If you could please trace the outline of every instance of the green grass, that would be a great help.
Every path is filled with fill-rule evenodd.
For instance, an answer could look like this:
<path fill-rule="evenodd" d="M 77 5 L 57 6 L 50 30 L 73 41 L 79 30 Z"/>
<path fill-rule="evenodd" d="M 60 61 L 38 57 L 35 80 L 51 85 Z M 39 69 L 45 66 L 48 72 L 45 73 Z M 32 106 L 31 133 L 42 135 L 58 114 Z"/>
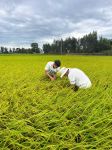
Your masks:
<path fill-rule="evenodd" d="M 32 150 L 30 149 L 39 150 L 81 150 L 92 149 L 105 150 L 112 149 L 112 57 L 98 56 L 64 56 L 24 55 L 1 55 L 0 58 L 0 150 Z M 62 80 L 58 77 L 56 81 L 49 81 L 44 75 L 44 65 L 48 62 L 59 58 L 62 62 L 62 66 L 72 67 L 76 67 L 82 69 L 90 78 L 93 84 L 92 88 L 85 90 L 80 89 L 78 92 L 74 92 L 68 85 L 69 83 L 67 79 L 65 78 Z"/>

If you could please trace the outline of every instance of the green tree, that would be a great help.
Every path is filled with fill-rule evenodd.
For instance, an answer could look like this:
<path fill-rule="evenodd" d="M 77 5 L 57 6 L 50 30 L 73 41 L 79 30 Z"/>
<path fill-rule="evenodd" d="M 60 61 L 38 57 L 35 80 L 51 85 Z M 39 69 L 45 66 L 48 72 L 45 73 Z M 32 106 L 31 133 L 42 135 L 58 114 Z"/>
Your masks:
<path fill-rule="evenodd" d="M 49 44 L 43 44 L 43 49 L 44 53 L 50 53 L 51 51 L 51 45 Z"/>
<path fill-rule="evenodd" d="M 10 47 L 9 53 L 12 53 L 13 52 L 11 48 Z"/>
<path fill-rule="evenodd" d="M 5 49 L 2 45 L 1 49 L 1 53 L 4 53 Z"/>
<path fill-rule="evenodd" d="M 98 43 L 98 51 L 109 50 L 111 50 L 111 40 L 105 39 L 107 38 L 100 37 Z"/>
<path fill-rule="evenodd" d="M 77 39 L 73 37 L 72 38 L 68 37 L 70 38 L 66 38 L 63 42 L 63 50 L 65 53 L 69 53 L 67 52 L 71 53 L 75 53 L 76 51 L 77 43 Z"/>
<path fill-rule="evenodd" d="M 38 43 L 31 43 L 31 47 L 32 53 L 40 53 L 39 46 L 38 48 Z"/>
<path fill-rule="evenodd" d="M 84 52 L 86 52 L 91 53 L 96 51 L 97 49 L 97 32 L 93 31 L 93 33 L 89 33 L 91 34 L 86 35 L 80 39 L 80 46 L 82 46 L 82 49 L 79 51 Z"/>

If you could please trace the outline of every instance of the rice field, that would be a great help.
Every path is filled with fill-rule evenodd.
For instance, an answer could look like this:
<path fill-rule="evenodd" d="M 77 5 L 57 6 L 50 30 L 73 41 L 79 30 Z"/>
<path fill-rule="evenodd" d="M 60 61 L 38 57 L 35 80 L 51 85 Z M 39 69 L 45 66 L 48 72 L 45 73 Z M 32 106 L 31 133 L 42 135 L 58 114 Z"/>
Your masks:
<path fill-rule="evenodd" d="M 46 55 L 0 55 L 0 150 L 88 150 L 96 149 L 99 150 L 107 150 L 112 149 L 112 56 L 74 56 Z M 76 67 L 81 69 L 88 75 L 92 82 L 92 88 L 84 90 L 82 89 L 76 92 L 73 91 L 69 85 L 68 78 L 60 79 L 59 74 L 56 81 L 51 81 L 45 77 L 44 72 L 44 68 L 47 62 L 55 60 L 56 59 L 60 59 L 62 63 L 62 66 L 71 67 Z"/>

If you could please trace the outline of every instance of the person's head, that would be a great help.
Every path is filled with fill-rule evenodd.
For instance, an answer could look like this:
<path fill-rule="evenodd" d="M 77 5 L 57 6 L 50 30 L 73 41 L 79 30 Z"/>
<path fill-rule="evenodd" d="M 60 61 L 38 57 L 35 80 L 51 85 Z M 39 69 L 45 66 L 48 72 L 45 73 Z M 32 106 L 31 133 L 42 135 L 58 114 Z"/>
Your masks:
<path fill-rule="evenodd" d="M 60 60 L 55 60 L 53 66 L 55 68 L 57 68 L 61 66 L 61 64 Z"/>
<path fill-rule="evenodd" d="M 61 76 L 60 75 L 61 79 L 63 76 L 68 76 L 69 72 L 69 69 L 65 67 L 61 68 L 59 72 L 60 72 Z"/>

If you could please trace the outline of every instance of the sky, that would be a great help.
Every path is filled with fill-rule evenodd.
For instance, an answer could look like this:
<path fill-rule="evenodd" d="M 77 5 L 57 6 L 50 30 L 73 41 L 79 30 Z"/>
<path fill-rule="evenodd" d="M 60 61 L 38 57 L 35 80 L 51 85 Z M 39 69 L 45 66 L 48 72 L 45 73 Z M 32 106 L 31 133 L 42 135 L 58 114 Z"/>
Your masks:
<path fill-rule="evenodd" d="M 86 34 L 87 34 L 93 31 L 97 31 L 99 37 L 100 36 L 101 36 L 112 39 L 112 0 L 0 0 L 0 46 L 15 47 L 30 47 L 31 42 L 37 42 L 41 48 L 43 43 L 50 43 L 55 39 L 59 39 L 73 36 L 77 38 L 79 38 Z"/>

